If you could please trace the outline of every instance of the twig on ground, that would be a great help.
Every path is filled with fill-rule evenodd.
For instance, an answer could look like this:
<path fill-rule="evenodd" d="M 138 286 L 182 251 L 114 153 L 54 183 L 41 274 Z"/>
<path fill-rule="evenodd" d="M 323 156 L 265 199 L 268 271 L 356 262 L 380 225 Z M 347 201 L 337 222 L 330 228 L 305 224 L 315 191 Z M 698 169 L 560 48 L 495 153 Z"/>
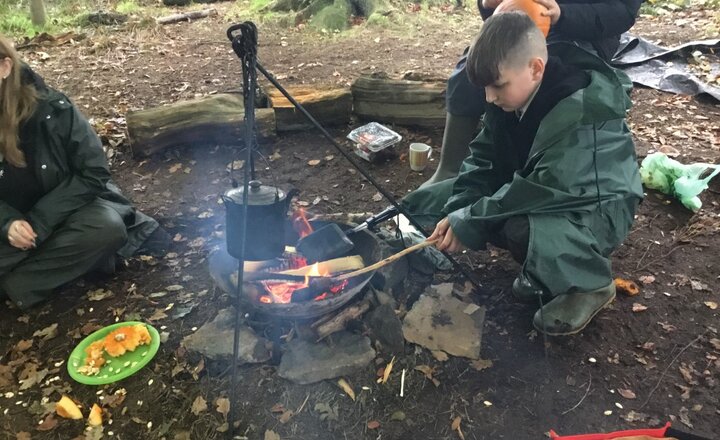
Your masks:
<path fill-rule="evenodd" d="M 698 341 L 707 334 L 709 330 L 707 329 L 703 333 L 699 335 L 684 347 L 671 361 L 664 370 L 661 375 L 656 384 L 649 394 L 645 401 L 638 409 L 642 409 L 649 401 L 652 396 L 659 386 L 662 380 L 669 369 L 679 357 L 685 351 L 696 342 Z"/>
<path fill-rule="evenodd" d="M 636 266 L 636 270 L 638 270 L 642 262 L 645 258 L 649 252 L 653 244 L 654 243 L 651 241 L 646 250 L 639 260 Z"/>
<path fill-rule="evenodd" d="M 676 250 L 685 246 L 684 244 L 680 244 L 673 248 L 668 252 L 662 256 L 657 259 L 654 260 L 637 269 L 639 271 L 646 269 L 651 266 L 662 261 L 670 255 Z"/>
<path fill-rule="evenodd" d="M 303 403 L 301 405 L 295 412 L 295 414 L 299 414 L 303 409 L 309 398 L 309 394 L 308 394 L 305 399 Z"/>
<path fill-rule="evenodd" d="M 560 414 L 564 415 L 574 410 L 581 405 L 581 404 L 585 399 L 588 395 L 591 387 L 592 379 L 592 374 L 590 374 L 590 375 L 587 388 L 585 393 L 578 403 L 576 404 L 571 408 L 567 410 Z"/>

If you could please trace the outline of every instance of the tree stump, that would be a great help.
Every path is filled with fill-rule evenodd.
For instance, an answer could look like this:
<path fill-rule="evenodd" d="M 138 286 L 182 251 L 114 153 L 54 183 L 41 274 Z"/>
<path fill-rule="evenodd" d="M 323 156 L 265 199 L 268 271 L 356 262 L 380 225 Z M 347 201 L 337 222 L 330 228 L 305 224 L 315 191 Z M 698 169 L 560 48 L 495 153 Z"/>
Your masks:
<path fill-rule="evenodd" d="M 168 147 L 195 145 L 199 144 L 210 145 L 238 145 L 244 142 L 244 107 L 242 94 L 219 94 L 192 100 L 184 101 L 152 109 L 128 112 L 127 119 L 128 132 L 133 154 L 140 156 L 147 156 Z M 275 135 L 275 124 L 274 111 L 270 109 L 256 109 L 255 117 L 258 138 L 267 138 Z"/>
<path fill-rule="evenodd" d="M 444 127 L 446 112 L 445 103 L 446 81 L 438 78 L 431 78 L 420 75 L 406 76 L 401 79 L 390 78 L 384 73 L 360 76 L 351 86 L 353 101 L 354 112 L 363 119 L 386 123 L 393 123 L 410 126 L 433 127 Z"/>
<path fill-rule="evenodd" d="M 341 125 L 349 122 L 352 110 L 352 96 L 349 89 L 345 88 L 336 89 L 320 89 L 308 87 L 291 87 L 286 90 L 299 103 L 323 126 Z M 273 89 L 268 92 L 268 96 L 275 113 L 276 128 L 278 133 L 282 132 L 304 130 L 314 128 L 313 124 L 282 95 L 280 91 Z"/>

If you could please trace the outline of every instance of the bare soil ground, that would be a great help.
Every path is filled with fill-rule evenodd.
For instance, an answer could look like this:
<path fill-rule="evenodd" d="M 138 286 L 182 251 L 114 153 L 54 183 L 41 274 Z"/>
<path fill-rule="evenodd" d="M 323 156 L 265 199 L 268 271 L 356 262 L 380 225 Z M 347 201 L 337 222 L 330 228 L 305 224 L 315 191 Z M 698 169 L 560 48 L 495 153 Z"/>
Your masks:
<path fill-rule="evenodd" d="M 143 211 L 156 217 L 176 239 L 166 258 L 132 258 L 112 277 L 89 276 L 60 290 L 53 302 L 26 312 L 6 307 L 0 308 L 0 438 L 66 439 L 82 438 L 84 423 L 46 416 L 61 394 L 69 394 L 86 407 L 100 402 L 112 421 L 103 428 L 108 439 L 220 439 L 224 416 L 216 410 L 217 399 L 229 395 L 228 365 L 213 364 L 183 350 L 178 342 L 233 301 L 211 282 L 206 265 L 206 252 L 223 243 L 224 211 L 217 198 L 229 185 L 225 166 L 238 155 L 232 148 L 207 146 L 167 151 L 145 160 L 133 159 L 124 139 L 124 117 L 128 109 L 139 109 L 205 94 L 239 89 L 240 66 L 223 34 L 230 23 L 221 16 L 148 30 L 128 27 L 91 30 L 75 45 L 30 47 L 21 53 L 53 86 L 73 97 L 95 124 L 107 144 L 115 180 Z M 694 215 L 673 199 L 649 191 L 630 236 L 614 256 L 615 274 L 639 282 L 642 292 L 634 298 L 621 296 L 577 337 L 542 339 L 530 326 L 535 308 L 513 302 L 509 287 L 519 268 L 503 250 L 461 256 L 486 289 L 473 299 L 488 308 L 482 354 L 493 365 L 478 372 L 465 358 L 439 362 L 427 352 L 408 345 L 387 385 L 376 384 L 376 365 L 348 379 L 359 396 L 354 402 L 331 381 L 308 386 L 295 385 L 277 377 L 273 365 L 242 366 L 240 432 L 252 439 L 265 438 L 269 429 L 284 439 L 460 439 L 451 422 L 459 415 L 464 439 L 541 439 L 549 429 L 568 434 L 657 426 L 669 420 L 678 428 L 717 439 L 720 414 L 720 347 L 717 304 L 720 300 L 720 179 L 702 195 L 703 210 Z M 397 73 L 412 70 L 446 76 L 481 22 L 472 11 L 431 11 L 407 31 L 356 29 L 343 36 L 260 24 L 260 61 L 286 84 L 347 84 L 366 69 Z M 372 199 L 376 192 L 315 132 L 285 135 L 262 147 L 281 156 L 270 164 L 282 187 L 291 184 L 302 190 L 302 201 L 321 200 L 309 210 L 322 213 L 378 211 L 388 203 Z M 720 162 L 720 107 L 713 102 L 637 88 L 630 118 L 636 138 L 639 159 L 663 146 L 677 148 L 682 162 Z M 141 372 L 117 384 L 92 388 L 71 381 L 62 362 L 83 336 L 114 321 L 136 319 L 149 320 L 167 336 L 155 360 Z M 711 12 L 694 10 L 669 17 L 641 17 L 635 31 L 669 45 L 703 36 L 703 22 Z M 433 166 L 422 174 L 411 172 L 402 156 L 367 169 L 398 198 L 431 176 Z M 406 143 L 421 140 L 439 148 L 442 133 L 397 127 Z M 88 301 L 86 292 L 100 288 L 112 290 L 114 297 L 95 302 Z M 414 368 L 422 364 L 436 368 L 437 387 Z M 57 323 L 58 336 L 47 338 L 33 333 Z M 178 284 L 183 289 L 156 299 L 148 295 Z M 404 398 L 398 396 L 401 368 L 408 369 Z M 209 409 L 194 413 L 191 407 L 199 396 L 207 401 Z M 297 413 L 286 421 L 273 408 L 278 404 Z M 306 162 L 333 154 L 336 158 L 311 168 Z M 340 141 L 352 127 L 339 127 L 332 132 Z M 127 392 L 123 401 L 111 396 L 122 387 Z M 455 279 L 447 274 L 437 274 L 436 281 Z M 370 421 L 379 421 L 379 428 L 369 429 Z"/>

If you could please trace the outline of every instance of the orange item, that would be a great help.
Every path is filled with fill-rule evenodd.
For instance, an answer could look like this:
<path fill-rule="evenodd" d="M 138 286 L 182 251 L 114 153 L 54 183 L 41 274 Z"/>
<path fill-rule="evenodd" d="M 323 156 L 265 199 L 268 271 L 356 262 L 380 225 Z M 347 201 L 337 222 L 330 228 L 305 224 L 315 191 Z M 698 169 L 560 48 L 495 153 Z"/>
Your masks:
<path fill-rule="evenodd" d="M 500 13 L 512 11 L 523 11 L 529 16 L 542 32 L 546 38 L 548 34 L 551 26 L 551 21 L 550 17 L 542 15 L 542 12 L 546 12 L 547 8 L 533 0 L 503 0 L 497 8 L 496 8 L 494 13 Z"/>
<path fill-rule="evenodd" d="M 620 278 L 615 278 L 614 282 L 616 286 L 616 290 L 629 296 L 634 296 L 639 294 L 640 290 L 637 284 L 631 280 L 627 280 Z"/>
<path fill-rule="evenodd" d="M 134 326 L 126 326 L 113 331 L 106 336 L 104 340 L 105 351 L 112 357 L 117 357 L 122 355 L 127 351 L 134 351 L 141 342 L 141 337 Z"/>
<path fill-rule="evenodd" d="M 552 430 L 549 432 L 551 440 L 620 440 L 624 439 L 626 440 L 633 439 L 637 440 L 644 439 L 660 440 L 669 438 L 665 436 L 666 432 L 670 426 L 668 422 L 664 427 L 653 429 L 642 429 L 619 431 L 608 433 L 586 434 L 567 436 L 560 436 Z"/>

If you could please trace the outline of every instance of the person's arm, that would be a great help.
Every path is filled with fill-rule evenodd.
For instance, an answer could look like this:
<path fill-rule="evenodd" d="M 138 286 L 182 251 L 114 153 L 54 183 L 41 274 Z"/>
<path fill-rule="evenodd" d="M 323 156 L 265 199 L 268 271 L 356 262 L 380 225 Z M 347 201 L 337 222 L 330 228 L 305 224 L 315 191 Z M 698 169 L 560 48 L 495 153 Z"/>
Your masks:
<path fill-rule="evenodd" d="M 551 27 L 556 31 L 570 38 L 591 41 L 606 37 L 617 36 L 627 31 L 634 25 L 642 0 L 605 0 L 591 3 L 563 3 L 559 4 L 560 13 L 556 23 Z M 535 0 L 551 9 L 556 0 Z"/>
<path fill-rule="evenodd" d="M 58 226 L 71 214 L 94 199 L 105 190 L 110 175 L 100 140 L 88 122 L 66 96 L 51 102 L 53 113 L 47 123 L 47 133 L 55 139 L 47 139 L 46 142 L 57 142 L 61 143 L 66 162 L 68 177 L 39 200 L 26 216 L 38 236 L 38 244 L 46 239 L 54 229 Z"/>
<path fill-rule="evenodd" d="M 471 155 L 465 159 L 463 166 L 465 171 L 460 173 L 453 187 L 453 194 L 447 202 L 443 209 L 445 215 L 460 208 L 473 204 L 483 197 L 494 193 L 503 185 L 501 181 L 494 163 L 496 161 L 494 141 L 488 124 L 487 123 L 477 138 L 470 143 L 470 149 Z"/>

